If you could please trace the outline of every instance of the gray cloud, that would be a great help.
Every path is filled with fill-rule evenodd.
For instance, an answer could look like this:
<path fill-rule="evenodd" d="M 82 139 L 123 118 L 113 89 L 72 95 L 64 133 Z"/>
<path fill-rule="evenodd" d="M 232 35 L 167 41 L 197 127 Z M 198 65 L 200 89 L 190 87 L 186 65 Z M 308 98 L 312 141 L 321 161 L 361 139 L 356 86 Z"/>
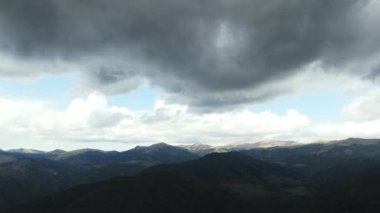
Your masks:
<path fill-rule="evenodd" d="M 183 1 L 163 0 L 159 2 L 151 0 L 130 1 L 116 0 L 33 0 L 0 0 L 0 50 L 19 59 L 53 60 L 58 58 L 86 67 L 84 77 L 90 86 L 101 88 L 110 93 L 128 92 L 146 79 L 154 86 L 160 88 L 173 100 L 202 108 L 234 107 L 257 101 L 265 100 L 292 91 L 294 88 L 277 88 L 276 83 L 289 79 L 299 73 L 302 67 L 319 60 L 323 66 L 337 68 L 347 66 L 352 63 L 360 63 L 363 59 L 372 57 L 380 52 L 379 38 L 380 28 L 376 22 L 380 12 L 380 5 L 374 0 L 289 0 L 285 1 L 251 0 L 207 0 Z M 361 76 L 369 73 L 355 73 Z"/>
<path fill-rule="evenodd" d="M 380 64 L 376 66 L 371 70 L 371 72 L 370 73 L 364 76 L 364 79 L 376 81 L 380 76 Z"/>
<path fill-rule="evenodd" d="M 132 90 L 144 84 L 145 80 L 137 73 L 129 68 L 125 67 L 110 66 L 106 67 L 102 66 L 100 67 L 95 67 L 92 71 L 90 68 L 90 72 L 84 72 L 83 78 L 84 80 L 81 87 L 82 90 L 86 90 L 96 88 L 96 89 L 106 93 L 117 94 L 122 94 Z"/>

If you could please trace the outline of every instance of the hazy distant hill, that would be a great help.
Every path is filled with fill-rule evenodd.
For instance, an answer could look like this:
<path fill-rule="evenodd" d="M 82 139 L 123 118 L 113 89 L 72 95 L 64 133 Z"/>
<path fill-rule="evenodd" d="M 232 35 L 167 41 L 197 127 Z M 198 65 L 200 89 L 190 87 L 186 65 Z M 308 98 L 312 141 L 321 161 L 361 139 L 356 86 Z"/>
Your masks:
<path fill-rule="evenodd" d="M 46 152 L 34 149 L 18 148 L 20 149 L 12 149 L 7 151 L 13 153 L 18 153 L 33 154 L 43 154 Z"/>
<path fill-rule="evenodd" d="M 200 155 L 204 156 L 202 155 L 208 154 L 214 152 L 215 152 L 215 148 L 210 145 L 202 144 L 198 144 L 198 143 L 196 144 L 186 145 L 182 145 L 181 147 L 186 149 L 191 152 Z"/>
<path fill-rule="evenodd" d="M 370 139 L 352 138 L 347 138 L 349 139 L 342 140 L 338 140 L 326 142 L 328 144 L 339 146 L 344 146 L 359 145 L 363 145 L 372 146 L 380 145 L 380 139 Z"/>
<path fill-rule="evenodd" d="M 104 151 L 93 149 L 83 149 L 72 151 L 66 152 L 68 151 L 56 150 L 51 152 L 47 152 L 38 156 L 42 157 L 83 167 L 96 167 L 107 164 L 125 162 L 134 160 L 135 161 L 147 161 L 151 164 L 159 163 L 172 162 L 177 162 L 181 161 L 190 160 L 199 157 L 183 148 L 173 146 L 163 143 L 159 143 L 146 147 L 142 146 L 138 146 L 132 149 L 123 152 L 111 151 Z"/>
<path fill-rule="evenodd" d="M 279 147 L 284 147 L 298 145 L 300 144 L 294 141 L 258 141 L 260 142 L 250 143 L 242 143 L 232 144 L 224 146 L 220 146 L 216 148 L 219 150 L 228 151 L 236 151 L 252 149 L 256 148 L 260 148 Z"/>
<path fill-rule="evenodd" d="M 142 146 L 138 146 L 133 149 L 121 153 L 124 158 L 131 159 L 147 160 L 152 161 L 156 161 L 160 163 L 165 163 L 178 162 L 187 160 L 191 160 L 200 157 L 194 154 L 183 148 L 179 147 L 172 146 L 164 143 L 159 143 L 146 147 Z"/>
<path fill-rule="evenodd" d="M 305 175 L 311 176 L 326 169 L 330 169 L 345 163 L 353 161 L 359 161 L 369 159 L 380 159 L 380 139 L 358 139 L 350 138 L 345 140 L 326 142 L 287 147 L 278 147 L 263 149 L 254 149 L 242 151 L 244 153 L 256 158 L 289 167 L 300 171 Z"/>
<path fill-rule="evenodd" d="M 294 141 L 276 141 L 272 140 L 274 141 L 261 141 L 253 143 L 237 143 L 220 146 L 213 146 L 202 144 L 197 144 L 181 146 L 189 151 L 200 155 L 203 155 L 215 152 L 224 152 L 237 151 L 253 149 L 258 148 L 281 147 L 300 145 L 300 144 Z"/>

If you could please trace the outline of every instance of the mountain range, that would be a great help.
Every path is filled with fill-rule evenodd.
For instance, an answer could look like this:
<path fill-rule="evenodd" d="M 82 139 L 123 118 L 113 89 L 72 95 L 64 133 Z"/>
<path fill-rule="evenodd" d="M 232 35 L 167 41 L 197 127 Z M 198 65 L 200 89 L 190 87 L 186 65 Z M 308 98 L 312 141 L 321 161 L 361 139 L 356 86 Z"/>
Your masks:
<path fill-rule="evenodd" d="M 180 146 L 190 151 L 191 152 L 201 155 L 203 155 L 215 152 L 223 152 L 236 151 L 247 150 L 257 148 L 281 147 L 300 145 L 300 143 L 293 141 L 292 141 L 267 140 L 269 141 L 260 141 L 252 143 L 235 143 L 224 145 L 216 146 L 212 146 L 204 144 L 198 144 L 186 145 Z"/>
<path fill-rule="evenodd" d="M 75 185 L 99 181 L 118 176 L 126 176 L 133 175 L 150 166 L 158 164 L 180 162 L 198 158 L 199 156 L 181 148 L 161 143 L 146 147 L 139 147 L 123 152 L 108 152 L 90 149 L 85 149 L 68 152 L 61 150 L 56 150 L 49 152 L 35 151 L 31 152 L 24 149 L 8 152 L 0 151 L 0 204 L 5 210 L 9 207 L 33 198 L 50 194 Z"/>
<path fill-rule="evenodd" d="M 292 144 L 267 148 L 243 146 L 235 146 L 237 151 L 232 148 L 224 150 L 205 145 L 196 145 L 189 147 L 176 147 L 161 143 L 146 147 L 139 147 L 123 152 L 107 152 L 89 149 L 70 152 L 59 150 L 48 152 L 17 150 L 9 152 L 0 151 L 0 204 L 3 212 L 58 212 L 223 212 L 373 212 L 380 207 L 377 199 L 380 194 L 380 139 L 366 139 L 350 138 L 345 140 L 308 144 Z"/>

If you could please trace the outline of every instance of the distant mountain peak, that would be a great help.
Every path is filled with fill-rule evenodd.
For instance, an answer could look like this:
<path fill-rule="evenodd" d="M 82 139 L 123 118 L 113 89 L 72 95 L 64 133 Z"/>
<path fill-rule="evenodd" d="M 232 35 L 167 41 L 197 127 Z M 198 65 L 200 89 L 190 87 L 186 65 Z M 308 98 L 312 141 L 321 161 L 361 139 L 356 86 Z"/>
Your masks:
<path fill-rule="evenodd" d="M 20 148 L 18 149 L 14 149 L 8 150 L 8 152 L 15 153 L 33 154 L 40 154 L 45 153 L 44 151 L 33 149 L 24 148 Z"/>
<path fill-rule="evenodd" d="M 214 148 L 210 145 L 198 143 L 194 143 L 196 144 L 186 145 L 180 146 L 186 148 L 190 150 L 191 149 L 200 149 L 198 150 L 203 149 L 209 149 Z"/>
<path fill-rule="evenodd" d="M 87 148 L 82 148 L 84 149 L 73 150 L 75 151 L 70 151 L 70 153 L 78 153 L 93 152 L 105 152 L 105 151 L 97 149 Z"/>
<path fill-rule="evenodd" d="M 52 154 L 62 154 L 67 152 L 67 151 L 59 149 L 54 149 L 56 150 L 53 150 L 47 153 Z"/>
<path fill-rule="evenodd" d="M 226 151 L 232 151 L 247 150 L 257 148 L 264 148 L 277 147 L 292 146 L 300 144 L 294 141 L 290 141 L 272 140 L 267 140 L 265 141 L 260 141 L 253 143 L 235 143 L 222 146 L 218 147 L 216 147 L 217 150 Z"/>
<path fill-rule="evenodd" d="M 169 147 L 173 147 L 173 146 L 163 142 L 158 143 L 154 144 L 153 144 L 147 147 L 152 148 L 162 148 Z"/>
<path fill-rule="evenodd" d="M 344 140 L 337 140 L 328 142 L 330 143 L 340 145 L 377 145 L 375 144 L 379 145 L 380 143 L 380 139 L 373 139 L 355 138 L 348 138 Z"/>
<path fill-rule="evenodd" d="M 175 146 L 169 145 L 165 143 L 158 143 L 148 146 L 137 146 L 134 148 L 130 150 L 124 152 L 124 155 L 128 156 L 131 158 L 143 158 L 153 160 L 157 160 L 160 162 L 172 162 L 188 160 L 194 159 L 198 157 L 200 157 L 199 156 L 190 152 L 184 148 Z"/>
<path fill-rule="evenodd" d="M 152 144 L 148 146 L 142 146 L 138 145 L 133 148 L 132 150 L 135 149 L 144 149 L 157 148 L 172 147 L 174 147 L 168 144 L 163 142 L 159 142 L 159 143 Z"/>

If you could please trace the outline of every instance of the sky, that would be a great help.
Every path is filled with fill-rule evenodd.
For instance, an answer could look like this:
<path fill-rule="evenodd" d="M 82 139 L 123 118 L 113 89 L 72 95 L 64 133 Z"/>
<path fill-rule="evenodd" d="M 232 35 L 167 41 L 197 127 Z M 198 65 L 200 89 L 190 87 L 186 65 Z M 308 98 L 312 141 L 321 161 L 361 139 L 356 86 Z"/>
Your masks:
<path fill-rule="evenodd" d="M 129 0 L 0 0 L 0 149 L 31 148 L 42 150 L 92 148 L 108 150 L 124 150 L 135 146 L 164 142 L 177 145 L 199 143 L 214 145 L 255 142 L 265 140 L 292 140 L 306 143 L 315 141 L 341 139 L 351 137 L 380 138 L 380 84 L 380 1 L 376 0 L 193 0 L 163 0 L 158 3 L 152 0 L 133 1 Z"/>

